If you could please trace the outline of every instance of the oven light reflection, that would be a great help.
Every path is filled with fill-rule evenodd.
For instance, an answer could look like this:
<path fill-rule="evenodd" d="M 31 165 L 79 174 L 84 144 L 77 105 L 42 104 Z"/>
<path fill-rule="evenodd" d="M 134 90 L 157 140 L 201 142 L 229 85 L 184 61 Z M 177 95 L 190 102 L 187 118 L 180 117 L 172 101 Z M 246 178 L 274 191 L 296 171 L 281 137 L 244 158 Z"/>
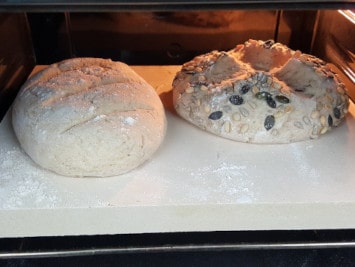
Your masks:
<path fill-rule="evenodd" d="M 347 76 L 347 78 L 348 76 L 355 85 L 355 73 L 351 68 L 347 67 L 342 67 L 342 69 L 345 73 Z"/>
<path fill-rule="evenodd" d="M 339 10 L 337 11 L 341 14 L 354 24 L 355 24 L 355 13 L 351 10 Z"/>

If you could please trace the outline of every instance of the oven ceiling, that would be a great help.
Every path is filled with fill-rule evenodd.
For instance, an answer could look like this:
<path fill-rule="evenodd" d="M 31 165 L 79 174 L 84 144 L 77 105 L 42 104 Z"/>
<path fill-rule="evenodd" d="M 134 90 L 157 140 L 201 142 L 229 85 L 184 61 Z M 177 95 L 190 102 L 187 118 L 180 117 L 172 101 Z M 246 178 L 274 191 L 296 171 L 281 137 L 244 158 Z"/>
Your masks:
<path fill-rule="evenodd" d="M 244 0 L 240 1 L 232 0 L 215 1 L 197 0 L 178 0 L 172 1 L 154 0 L 156 1 L 146 0 L 136 1 L 132 0 L 110 1 L 96 1 L 92 0 L 80 1 L 60 0 L 52 1 L 48 0 L 44 1 L 24 1 L 0 0 L 0 12 L 9 11 L 30 11 L 34 12 L 63 11 L 100 11 L 104 12 L 111 11 L 135 10 L 154 11 L 184 10 L 201 9 L 207 10 L 226 9 L 353 9 L 355 4 L 354 0 L 313 1 L 305 0 L 295 0 L 291 1 L 281 0 Z"/>

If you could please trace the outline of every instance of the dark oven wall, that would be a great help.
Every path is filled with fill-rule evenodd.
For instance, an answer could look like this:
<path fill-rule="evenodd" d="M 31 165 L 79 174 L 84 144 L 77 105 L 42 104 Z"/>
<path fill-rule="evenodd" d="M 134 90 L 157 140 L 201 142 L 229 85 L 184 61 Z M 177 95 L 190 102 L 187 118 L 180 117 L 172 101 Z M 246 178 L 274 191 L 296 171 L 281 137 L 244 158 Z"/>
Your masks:
<path fill-rule="evenodd" d="M 312 53 L 328 62 L 333 63 L 338 73 L 342 74 L 342 78 L 348 89 L 349 95 L 355 102 L 355 21 L 355 10 L 322 10 L 319 14 L 317 26 L 314 36 L 314 39 L 312 47 Z"/>
<path fill-rule="evenodd" d="M 8 109 L 17 93 L 18 89 L 22 82 L 26 79 L 28 74 L 35 65 L 35 57 L 32 48 L 30 33 L 25 13 L 0 13 L 0 36 L 1 40 L 0 51 L 0 121 Z"/>
<path fill-rule="evenodd" d="M 141 65 L 162 65 L 181 64 L 196 55 L 213 50 L 229 50 L 237 44 L 242 43 L 251 38 L 264 40 L 275 39 L 288 45 L 292 48 L 310 52 L 312 37 L 317 11 L 244 10 L 219 10 L 217 11 L 136 12 L 96 13 L 36 13 L 28 14 L 34 47 L 38 64 L 49 64 L 70 57 L 100 57 L 123 61 L 128 64 Z"/>

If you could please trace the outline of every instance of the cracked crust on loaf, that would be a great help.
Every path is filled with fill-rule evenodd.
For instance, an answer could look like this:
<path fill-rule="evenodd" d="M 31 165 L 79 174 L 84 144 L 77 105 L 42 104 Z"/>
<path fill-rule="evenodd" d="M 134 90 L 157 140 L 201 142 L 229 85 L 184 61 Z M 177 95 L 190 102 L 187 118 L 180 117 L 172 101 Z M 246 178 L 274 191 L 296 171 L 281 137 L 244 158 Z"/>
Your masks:
<path fill-rule="evenodd" d="M 289 49 L 288 47 L 272 40 L 264 41 L 250 40 L 229 51 L 214 51 L 196 57 L 183 65 L 173 81 L 173 100 L 175 109 L 181 117 L 200 128 L 216 135 L 237 141 L 253 143 L 288 143 L 317 138 L 340 124 L 348 111 L 349 100 L 345 86 L 340 80 L 336 73 L 322 60 L 313 56 Z"/>
<path fill-rule="evenodd" d="M 129 67 L 124 63 L 98 58 L 77 58 L 63 61 L 49 66 L 33 76 L 23 85 L 14 102 L 12 113 L 12 120 L 15 133 L 24 151 L 37 163 L 44 168 L 66 176 L 91 176 L 98 177 L 118 175 L 129 171 L 137 167 L 150 158 L 163 141 L 166 128 L 166 120 L 163 106 L 154 89 Z"/>

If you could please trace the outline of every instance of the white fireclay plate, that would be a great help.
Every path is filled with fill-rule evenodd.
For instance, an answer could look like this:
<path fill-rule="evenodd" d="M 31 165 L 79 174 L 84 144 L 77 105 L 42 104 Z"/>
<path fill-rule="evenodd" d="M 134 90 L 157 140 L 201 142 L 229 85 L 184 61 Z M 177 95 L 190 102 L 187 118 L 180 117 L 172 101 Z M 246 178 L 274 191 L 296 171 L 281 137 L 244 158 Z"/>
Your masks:
<path fill-rule="evenodd" d="M 168 127 L 167 134 L 163 144 L 151 160 L 129 173 L 120 176 L 107 178 L 73 178 L 60 176 L 40 168 L 22 151 L 12 130 L 10 112 L 5 116 L 0 126 L 0 237 L 78 235 L 134 233 L 196 231 L 243 230 L 300 229 L 326 229 L 355 228 L 355 107 L 352 103 L 345 123 L 318 139 L 298 143 L 278 145 L 259 145 L 239 143 L 224 139 L 205 132 L 184 121 L 167 108 Z"/>

